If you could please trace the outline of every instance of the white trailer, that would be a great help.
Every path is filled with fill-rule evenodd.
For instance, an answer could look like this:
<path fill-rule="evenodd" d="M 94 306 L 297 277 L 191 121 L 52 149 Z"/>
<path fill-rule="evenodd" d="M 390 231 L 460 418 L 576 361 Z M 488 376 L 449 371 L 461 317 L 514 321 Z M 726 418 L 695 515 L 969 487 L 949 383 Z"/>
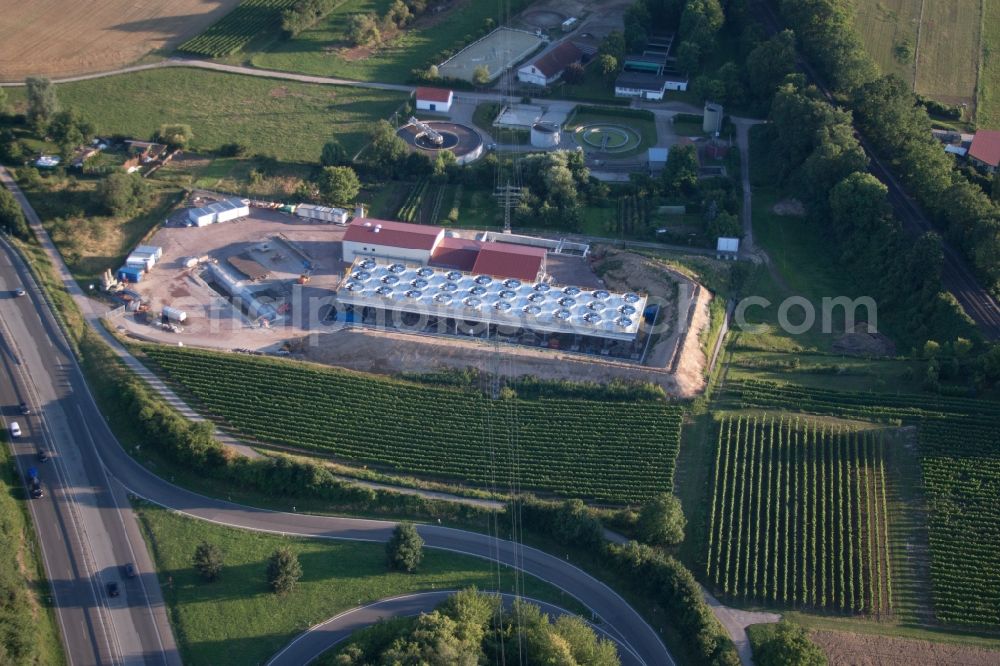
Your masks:
<path fill-rule="evenodd" d="M 162 311 L 163 316 L 167 318 L 168 320 L 180 323 L 184 322 L 187 318 L 187 312 L 169 306 L 165 306 Z"/>
<path fill-rule="evenodd" d="M 297 216 L 309 219 L 314 219 L 337 224 L 346 224 L 348 215 L 346 210 L 339 208 L 334 208 L 321 206 L 310 204 L 302 204 L 296 207 L 295 213 Z"/>
<path fill-rule="evenodd" d="M 145 271 L 150 271 L 154 267 L 156 260 L 152 255 L 137 253 L 131 253 L 126 259 L 125 265 L 127 266 L 138 267 Z"/>
<path fill-rule="evenodd" d="M 149 254 L 155 257 L 156 260 L 159 260 L 162 256 L 162 247 L 157 246 L 145 245 L 140 245 L 134 249 L 133 253 Z"/>

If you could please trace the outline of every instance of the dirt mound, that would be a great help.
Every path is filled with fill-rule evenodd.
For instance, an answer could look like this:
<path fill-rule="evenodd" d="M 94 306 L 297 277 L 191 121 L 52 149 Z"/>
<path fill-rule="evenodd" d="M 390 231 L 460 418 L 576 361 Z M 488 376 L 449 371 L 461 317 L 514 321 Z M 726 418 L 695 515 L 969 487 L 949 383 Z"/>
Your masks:
<path fill-rule="evenodd" d="M 785 216 L 805 216 L 805 211 L 804 206 L 801 201 L 793 198 L 784 199 L 776 203 L 772 208 L 773 212 L 778 215 Z"/>
<path fill-rule="evenodd" d="M 863 322 L 856 324 L 853 332 L 849 332 L 842 335 L 833 342 L 832 347 L 833 351 L 849 355 L 869 357 L 890 357 L 895 355 L 896 347 L 892 340 L 879 332 L 871 333 L 867 332 L 867 324 Z"/>

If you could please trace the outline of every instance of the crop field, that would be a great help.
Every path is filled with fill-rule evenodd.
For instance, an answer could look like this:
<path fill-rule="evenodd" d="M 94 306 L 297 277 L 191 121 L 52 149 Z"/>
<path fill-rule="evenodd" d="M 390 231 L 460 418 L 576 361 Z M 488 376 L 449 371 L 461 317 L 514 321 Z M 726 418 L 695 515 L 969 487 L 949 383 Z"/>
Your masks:
<path fill-rule="evenodd" d="M 167 68 L 59 85 L 56 90 L 63 105 L 77 110 L 103 134 L 121 134 L 141 139 L 150 139 L 162 123 L 189 123 L 194 133 L 192 150 L 213 150 L 224 144 L 235 142 L 247 145 L 249 154 L 269 154 L 283 161 L 317 163 L 324 143 L 335 134 L 350 154 L 360 149 L 367 140 L 368 131 L 375 121 L 388 117 L 406 99 L 403 93 L 270 80 L 262 78 L 184 68 Z M 12 99 L 23 104 L 23 91 L 18 90 Z"/>
<path fill-rule="evenodd" d="M 897 74 L 912 86 L 914 79 L 914 51 L 916 47 L 917 31 L 922 0 L 863 0 L 856 4 L 856 14 L 855 27 L 867 50 L 884 72 Z"/>
<path fill-rule="evenodd" d="M 32 0 L 21 2 L 3 2 L 0 18 L 0 81 L 19 81 L 28 76 L 61 77 L 113 69 L 127 65 L 154 51 L 169 52 L 179 43 L 200 32 L 235 6 L 238 0 L 173 0 L 169 2 L 136 2 L 132 0 L 103 0 L 99 2 L 81 2 L 77 0 Z"/>
<path fill-rule="evenodd" d="M 918 451 L 925 493 L 930 510 L 929 525 L 932 594 L 935 614 L 941 622 L 966 625 L 1000 626 L 1000 428 L 1000 404 L 988 401 L 921 394 L 877 394 L 865 392 L 844 392 L 801 387 L 783 386 L 767 382 L 729 382 L 727 390 L 737 395 L 743 407 L 787 409 L 790 404 L 803 411 L 884 421 L 895 420 L 917 424 L 919 443 Z"/>
<path fill-rule="evenodd" d="M 931 509 L 930 535 L 932 551 L 931 574 L 934 590 L 935 613 L 941 620 L 949 623 L 1000 626 L 1000 427 L 996 419 L 972 422 L 932 419 L 921 425 L 920 442 L 924 480 Z"/>
<path fill-rule="evenodd" d="M 613 402 L 563 399 L 487 399 L 484 394 L 423 385 L 300 363 L 149 345 L 144 352 L 174 381 L 192 394 L 209 413 L 220 417 L 237 432 L 261 441 L 310 449 L 341 459 L 386 466 L 395 470 L 489 485 L 494 475 L 506 484 L 513 476 L 522 487 L 611 502 L 636 503 L 671 488 L 680 434 L 682 408 L 658 401 Z"/>
<path fill-rule="evenodd" d="M 977 75 L 981 56 L 980 39 L 983 12 L 989 3 L 985 0 L 861 0 L 857 5 L 856 27 L 866 48 L 883 71 L 895 73 L 911 84 L 915 92 L 950 104 L 975 103 Z"/>
<path fill-rule="evenodd" d="M 212 25 L 203 33 L 181 44 L 177 49 L 182 52 L 209 57 L 218 57 L 231 55 L 241 50 L 260 32 L 274 26 L 280 26 L 282 11 L 294 4 L 296 0 L 243 0 L 237 8 Z"/>
<path fill-rule="evenodd" d="M 714 474 L 706 575 L 730 597 L 854 613 L 882 614 L 892 611 L 892 589 L 882 440 L 876 432 L 836 430 L 815 422 L 752 416 L 725 417 L 720 424 Z"/>

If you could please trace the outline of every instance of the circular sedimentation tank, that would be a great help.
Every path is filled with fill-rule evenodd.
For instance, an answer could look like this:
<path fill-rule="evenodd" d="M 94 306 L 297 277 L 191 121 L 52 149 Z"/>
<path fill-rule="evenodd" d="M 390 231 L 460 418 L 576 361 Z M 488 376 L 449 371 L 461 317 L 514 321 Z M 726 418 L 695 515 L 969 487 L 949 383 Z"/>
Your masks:
<path fill-rule="evenodd" d="M 464 164 L 472 161 L 480 157 L 484 149 L 484 143 L 482 138 L 476 130 L 466 125 L 445 121 L 423 121 L 423 124 L 434 130 L 442 139 L 440 143 L 434 141 L 419 127 L 408 124 L 397 130 L 397 135 L 405 141 L 412 151 L 423 153 L 432 159 L 437 153 L 443 150 L 448 150 L 454 154 L 459 164 Z"/>

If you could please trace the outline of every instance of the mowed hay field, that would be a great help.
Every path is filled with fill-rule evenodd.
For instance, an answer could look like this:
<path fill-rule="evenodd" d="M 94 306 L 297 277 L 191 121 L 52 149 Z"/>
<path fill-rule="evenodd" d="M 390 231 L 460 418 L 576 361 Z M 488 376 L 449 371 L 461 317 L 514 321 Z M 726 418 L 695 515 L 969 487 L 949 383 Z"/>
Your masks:
<path fill-rule="evenodd" d="M 57 77 L 108 70 L 127 65 L 154 51 L 168 51 L 181 42 L 199 33 L 238 4 L 238 0 L 175 0 L 165 1 L 105 0 L 98 2 L 82 2 L 78 0 L 8 0 L 0 5 L 0 81 L 17 81 L 33 75 Z"/>
<path fill-rule="evenodd" d="M 1000 129 L 1000 2 L 987 2 L 984 8 L 983 33 L 983 61 L 980 74 L 977 109 L 977 121 L 980 127 L 996 129 Z"/>
<path fill-rule="evenodd" d="M 947 103 L 975 105 L 977 76 L 981 51 L 982 13 L 991 0 L 858 0 L 856 27 L 866 47 L 883 71 L 895 73 L 911 84 L 915 92 Z M 909 43 L 913 56 L 909 61 L 899 58 L 896 52 L 897 46 Z"/>
<path fill-rule="evenodd" d="M 163 123 L 183 123 L 191 125 L 194 135 L 192 150 L 213 150 L 224 144 L 236 142 L 247 146 L 249 154 L 268 154 L 284 161 L 317 163 L 324 143 L 335 134 L 347 150 L 353 153 L 363 147 L 371 127 L 377 120 L 387 118 L 406 98 L 403 93 L 281 81 L 264 78 L 184 68 L 165 68 L 58 85 L 57 92 L 62 106 L 76 109 L 103 134 L 119 134 L 148 140 Z M 13 100 L 23 106 L 24 90 L 11 91 Z"/>

